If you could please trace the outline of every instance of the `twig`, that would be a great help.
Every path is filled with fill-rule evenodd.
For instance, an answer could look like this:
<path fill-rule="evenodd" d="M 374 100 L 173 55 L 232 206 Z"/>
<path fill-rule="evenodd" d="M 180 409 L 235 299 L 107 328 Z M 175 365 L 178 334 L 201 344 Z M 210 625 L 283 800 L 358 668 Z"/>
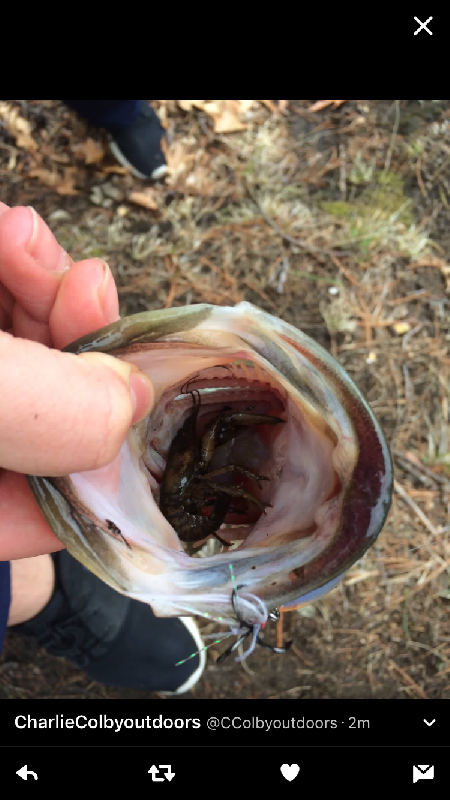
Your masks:
<path fill-rule="evenodd" d="M 416 647 L 427 651 L 425 657 L 438 654 L 441 659 L 447 663 L 449 663 L 449 659 L 447 657 L 444 653 L 440 652 L 441 649 L 446 646 L 446 642 L 444 641 L 438 646 L 433 648 L 420 642 L 416 642 L 412 640 L 408 642 L 408 646 L 412 647 Z"/>
<path fill-rule="evenodd" d="M 338 268 L 351 284 L 360 288 L 361 284 L 357 281 L 349 270 L 340 263 L 338 259 L 334 256 L 332 256 L 333 264 Z"/>
<path fill-rule="evenodd" d="M 291 647 L 291 651 L 297 655 L 308 667 L 314 667 L 314 663 L 310 660 L 293 644 Z"/>
<path fill-rule="evenodd" d="M 434 183 L 437 177 L 446 169 L 448 165 L 450 160 L 450 156 L 447 156 L 444 160 L 439 166 L 434 174 L 431 179 L 431 182 Z"/>
<path fill-rule="evenodd" d="M 271 274 L 267 282 L 267 285 L 274 285 L 278 281 L 276 289 L 279 294 L 283 294 L 283 289 L 289 270 L 289 260 L 287 256 L 280 256 L 275 263 L 271 270 Z"/>
<path fill-rule="evenodd" d="M 340 168 L 339 187 L 342 197 L 345 202 L 346 196 L 347 187 L 346 178 L 346 156 L 345 147 L 342 142 L 339 146 Z"/>
<path fill-rule="evenodd" d="M 394 479 L 394 487 L 397 492 L 407 503 L 414 512 L 433 536 L 438 536 L 439 534 L 438 530 L 432 524 L 428 518 L 420 508 L 415 502 L 408 494 L 404 488 Z"/>
<path fill-rule="evenodd" d="M 176 281 L 174 278 L 171 283 L 170 289 L 167 297 L 165 303 L 164 308 L 170 308 L 175 297 L 176 289 Z"/>
<path fill-rule="evenodd" d="M 310 691 L 313 687 L 310 685 L 301 686 L 293 687 L 285 691 L 281 691 L 273 695 L 270 695 L 267 699 L 271 700 L 272 699 L 278 699 L 282 698 L 287 694 L 290 696 L 297 694 L 303 691 Z"/>
<path fill-rule="evenodd" d="M 421 473 L 421 471 L 399 454 L 395 453 L 395 458 L 400 462 L 401 466 L 423 484 L 428 487 L 433 485 L 431 480 L 428 476 Z"/>
<path fill-rule="evenodd" d="M 444 184 L 442 176 L 440 176 L 439 179 L 439 183 L 443 185 L 439 185 L 438 189 L 441 199 L 442 203 L 448 211 L 450 208 L 445 192 L 444 187 L 446 188 L 446 185 Z M 11 169 L 11 167 L 8 168 Z"/>
<path fill-rule="evenodd" d="M 424 691 L 411 677 L 407 672 L 400 667 L 391 659 L 389 663 L 391 669 L 395 670 L 402 676 L 406 683 L 410 685 L 422 699 L 429 699 Z"/>
<path fill-rule="evenodd" d="M 253 291 L 258 294 L 276 311 L 276 306 L 274 303 L 266 293 L 252 281 L 245 279 L 244 284 Z"/>
<path fill-rule="evenodd" d="M 402 596 L 398 599 L 391 601 L 381 608 L 379 609 L 377 613 L 385 613 L 387 609 L 390 611 L 397 606 L 405 602 L 405 600 L 409 600 L 416 594 L 424 589 L 427 585 L 438 577 L 444 570 L 448 570 L 448 564 L 442 564 L 419 585 L 414 589 L 408 592 L 407 595 Z"/>
<path fill-rule="evenodd" d="M 395 101 L 396 115 L 391 138 L 390 143 L 387 154 L 383 173 L 384 175 L 388 172 L 395 143 L 396 138 L 400 120 L 400 108 L 399 101 L 397 100 Z"/>
<path fill-rule="evenodd" d="M 257 206 L 260 212 L 268 224 L 283 238 L 296 246 L 304 248 L 306 250 L 323 255 L 337 256 L 348 255 L 352 254 L 348 251 L 332 251 L 320 248 L 310 244 L 302 240 L 297 239 L 284 232 L 280 226 L 271 218 L 260 204 L 258 200 L 250 188 L 247 180 L 246 185 L 248 193 Z"/>
<path fill-rule="evenodd" d="M 427 197 L 427 193 L 422 179 L 420 166 L 421 167 L 420 159 L 419 158 L 416 164 L 416 171 L 417 179 L 420 190 L 422 194 L 425 198 Z"/>
<path fill-rule="evenodd" d="M 276 115 L 280 115 L 280 108 L 275 105 L 272 100 L 260 100 L 259 102 L 266 106 L 267 109 L 272 113 Z"/>
<path fill-rule="evenodd" d="M 394 306 L 404 304 L 415 300 L 419 300 L 423 298 L 429 297 L 431 293 L 428 290 L 422 289 L 409 295 L 398 298 L 388 301 L 387 305 Z"/>
<path fill-rule="evenodd" d="M 177 284 L 177 272 L 176 267 L 173 263 L 172 259 L 168 256 L 164 256 L 164 260 L 167 272 L 171 275 L 171 283 L 169 291 L 165 303 L 164 308 L 170 308 L 175 297 Z"/>
<path fill-rule="evenodd" d="M 280 610 L 280 615 L 276 625 L 276 645 L 279 649 L 283 647 L 283 612 L 284 611 Z"/>
<path fill-rule="evenodd" d="M 373 318 L 378 319 L 379 315 L 381 312 L 383 304 L 388 294 L 391 287 L 390 283 L 386 282 L 383 288 L 380 296 L 374 308 L 371 313 Z"/>
<path fill-rule="evenodd" d="M 426 467 L 421 463 L 417 463 L 407 456 L 406 454 L 394 449 L 393 451 L 396 456 L 401 460 L 407 462 L 406 467 L 409 463 L 418 470 L 422 471 L 426 475 L 433 479 L 438 483 L 445 485 L 450 484 L 450 479 L 444 476 L 439 475 L 434 472 L 430 469 Z"/>

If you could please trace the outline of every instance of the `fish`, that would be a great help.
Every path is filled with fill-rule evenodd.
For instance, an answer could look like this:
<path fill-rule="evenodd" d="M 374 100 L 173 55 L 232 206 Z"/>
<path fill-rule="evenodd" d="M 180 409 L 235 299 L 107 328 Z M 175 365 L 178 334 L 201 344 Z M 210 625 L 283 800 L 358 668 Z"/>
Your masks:
<path fill-rule="evenodd" d="M 50 527 L 75 558 L 116 591 L 150 605 L 157 616 L 202 616 L 236 626 L 236 597 L 242 616 L 263 625 L 272 609 L 293 610 L 318 600 L 338 585 L 352 565 L 373 545 L 383 527 L 391 503 L 393 479 L 392 463 L 388 445 L 375 415 L 355 384 L 332 356 L 309 336 L 286 322 L 249 303 L 243 302 L 231 307 L 202 304 L 133 314 L 86 336 L 64 348 L 69 353 L 103 352 L 132 363 L 151 378 L 155 391 L 155 405 L 145 419 L 130 428 L 118 456 L 105 468 L 57 477 L 28 476 L 30 487 Z M 260 484 L 253 483 L 260 509 L 254 501 L 248 514 L 228 515 L 219 530 L 221 543 L 214 537 L 198 543 L 198 552 L 181 540 L 160 509 L 160 489 L 171 444 L 192 412 L 192 392 L 201 398 L 198 424 L 204 426 L 224 409 L 253 409 L 252 414 L 272 415 L 284 424 L 253 425 L 218 448 L 216 468 L 230 461 L 266 477 Z"/>

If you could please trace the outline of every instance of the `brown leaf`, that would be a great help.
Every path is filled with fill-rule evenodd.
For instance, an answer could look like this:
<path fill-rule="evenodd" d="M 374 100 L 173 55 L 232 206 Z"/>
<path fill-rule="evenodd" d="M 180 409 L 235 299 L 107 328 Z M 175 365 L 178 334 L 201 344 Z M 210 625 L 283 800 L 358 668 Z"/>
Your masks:
<path fill-rule="evenodd" d="M 347 101 L 345 100 L 319 100 L 307 109 L 311 112 L 317 112 L 333 104 L 334 110 Z"/>
<path fill-rule="evenodd" d="M 187 137 L 175 139 L 169 146 L 167 153 L 167 162 L 169 169 L 169 174 L 166 180 L 167 185 L 174 191 L 194 195 L 211 195 L 218 189 L 217 181 L 211 173 L 209 156 L 194 142 Z"/>
<path fill-rule="evenodd" d="M 177 100 L 178 104 L 181 109 L 188 112 L 191 111 L 195 107 L 201 110 L 205 110 L 204 109 L 205 100 Z"/>
<path fill-rule="evenodd" d="M 213 119 L 215 132 L 222 133 L 238 131 L 247 129 L 249 126 L 242 121 L 241 116 L 249 111 L 255 103 L 255 100 L 178 100 L 178 105 L 184 110 L 188 112 L 195 108 L 204 111 Z M 267 103 L 272 101 L 261 101 L 260 102 Z"/>
<path fill-rule="evenodd" d="M 55 153 L 53 149 L 49 147 L 45 151 L 42 146 L 40 149 L 40 155 L 43 153 L 49 157 L 52 161 L 61 164 L 67 164 L 72 161 L 71 157 L 67 153 L 59 154 Z"/>
<path fill-rule="evenodd" d="M 218 190 L 218 184 L 211 178 L 209 170 L 206 166 L 198 165 L 194 170 L 179 177 L 170 184 L 173 190 L 188 194 L 202 196 L 207 196 L 214 195 Z"/>
<path fill-rule="evenodd" d="M 164 157 L 167 163 L 168 155 L 168 145 L 167 140 L 165 136 L 162 136 L 161 140 L 160 141 L 160 147 L 163 153 Z"/>
<path fill-rule="evenodd" d="M 248 125 L 242 122 L 239 115 L 241 111 L 239 101 L 229 100 L 219 100 L 205 104 L 204 109 L 213 119 L 215 132 L 220 133 L 234 132 L 248 129 Z"/>
<path fill-rule="evenodd" d="M 248 112 L 248 111 L 252 109 L 256 101 L 254 100 L 236 100 L 238 101 L 234 101 L 238 106 L 240 114 L 244 114 Z"/>
<path fill-rule="evenodd" d="M 142 191 L 137 191 L 131 192 L 128 196 L 129 201 L 146 208 L 152 210 L 157 210 L 158 208 L 155 197 L 156 197 L 155 189 L 151 187 L 148 187 Z"/>
<path fill-rule="evenodd" d="M 77 169 L 73 167 L 68 167 L 63 169 L 63 176 L 59 183 L 55 187 L 57 193 L 61 195 L 69 195 L 71 196 L 78 195 L 80 192 L 75 188 L 76 178 L 78 174 Z"/>
<path fill-rule="evenodd" d="M 101 172 L 98 174 L 104 173 L 108 174 L 112 173 L 116 174 L 123 175 L 129 174 L 129 172 L 126 167 L 125 167 L 118 165 L 110 165 L 101 168 Z"/>
<path fill-rule="evenodd" d="M 31 135 L 31 127 L 29 122 L 19 114 L 19 111 L 6 102 L 0 102 L 0 116 L 4 121 L 9 131 L 14 138 L 18 147 L 34 151 L 39 147 Z"/>
<path fill-rule="evenodd" d="M 56 172 L 44 169 L 33 169 L 28 172 L 28 176 L 34 178 L 38 178 L 41 183 L 54 189 L 59 195 L 78 195 L 79 191 L 75 189 L 76 176 L 77 170 L 72 167 L 63 169 L 63 176 L 61 176 Z"/>
<path fill-rule="evenodd" d="M 77 145 L 73 145 L 72 150 L 78 160 L 83 160 L 85 164 L 92 164 L 97 163 L 103 159 L 105 152 L 101 144 L 90 137 L 88 137 L 85 142 Z"/>
<path fill-rule="evenodd" d="M 28 172 L 28 176 L 32 178 L 39 178 L 40 182 L 47 186 L 53 187 L 57 184 L 60 179 L 59 173 L 44 169 L 35 169 Z"/>
<path fill-rule="evenodd" d="M 274 104 L 272 100 L 260 100 L 261 103 L 267 107 L 270 112 L 278 115 L 280 113 L 280 109 Z"/>
<path fill-rule="evenodd" d="M 172 142 L 164 153 L 170 172 L 170 176 L 174 178 L 181 174 L 190 170 L 194 164 L 195 158 L 195 154 L 193 146 L 184 138 L 177 138 Z"/>

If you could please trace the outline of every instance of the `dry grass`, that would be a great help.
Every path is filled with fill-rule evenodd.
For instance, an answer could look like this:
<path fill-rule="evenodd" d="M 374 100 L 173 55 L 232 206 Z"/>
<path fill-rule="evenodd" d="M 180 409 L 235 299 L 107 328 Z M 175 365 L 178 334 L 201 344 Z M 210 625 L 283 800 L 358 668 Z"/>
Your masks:
<path fill-rule="evenodd" d="M 377 544 L 352 568 L 342 585 L 321 602 L 283 617 L 284 634 L 294 638 L 295 648 L 285 657 L 254 655 L 243 668 L 230 661 L 216 668 L 213 648 L 204 679 L 189 697 L 354 697 L 427 698 L 450 697 L 449 358 L 449 290 L 450 119 L 448 101 L 351 101 L 313 113 L 309 101 L 292 101 L 282 114 L 272 101 L 254 101 L 241 118 L 248 128 L 234 133 L 217 133 L 202 106 L 183 111 L 175 101 L 153 101 L 168 130 L 171 177 L 148 192 L 149 209 L 129 201 L 130 194 L 145 187 L 128 175 L 111 173 L 108 160 L 77 168 L 71 176 L 77 195 L 56 194 L 54 187 L 45 191 L 28 173 L 39 166 L 66 179 L 77 146 L 86 141 L 86 127 L 60 105 L 11 104 L 31 124 L 28 134 L 41 148 L 18 146 L 16 136 L 3 132 L 10 163 L 0 176 L 5 202 L 34 204 L 75 259 L 99 254 L 108 259 L 116 275 L 124 313 L 195 302 L 236 303 L 244 298 L 297 325 L 329 348 L 365 394 L 383 426 L 392 449 L 397 474 L 392 510 Z M 17 666 L 0 674 L 9 696 L 28 696 L 27 657 L 13 636 L 3 657 Z M 46 696 L 46 677 L 53 661 L 60 682 L 88 686 L 82 673 L 33 651 L 32 661 L 43 664 L 42 686 L 30 696 Z M 115 697 L 142 695 L 115 692 L 93 685 L 86 696 Z M 101 146 L 101 135 L 89 132 Z"/>

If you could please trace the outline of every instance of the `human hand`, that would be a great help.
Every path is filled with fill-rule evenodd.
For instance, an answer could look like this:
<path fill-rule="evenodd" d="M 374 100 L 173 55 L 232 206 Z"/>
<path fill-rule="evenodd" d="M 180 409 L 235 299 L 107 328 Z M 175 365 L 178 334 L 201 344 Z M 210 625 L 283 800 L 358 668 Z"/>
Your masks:
<path fill-rule="evenodd" d="M 25 558 L 62 549 L 62 545 L 49 528 L 28 485 L 26 474 L 57 476 L 101 467 L 111 461 L 119 451 L 129 426 L 147 414 L 154 400 L 151 382 L 131 365 L 103 354 L 72 355 L 58 350 L 81 336 L 119 319 L 117 292 L 112 274 L 106 264 L 98 259 L 89 259 L 75 264 L 62 249 L 42 219 L 31 208 L 19 207 L 12 209 L 0 202 L 0 431 L 0 561 Z"/>

